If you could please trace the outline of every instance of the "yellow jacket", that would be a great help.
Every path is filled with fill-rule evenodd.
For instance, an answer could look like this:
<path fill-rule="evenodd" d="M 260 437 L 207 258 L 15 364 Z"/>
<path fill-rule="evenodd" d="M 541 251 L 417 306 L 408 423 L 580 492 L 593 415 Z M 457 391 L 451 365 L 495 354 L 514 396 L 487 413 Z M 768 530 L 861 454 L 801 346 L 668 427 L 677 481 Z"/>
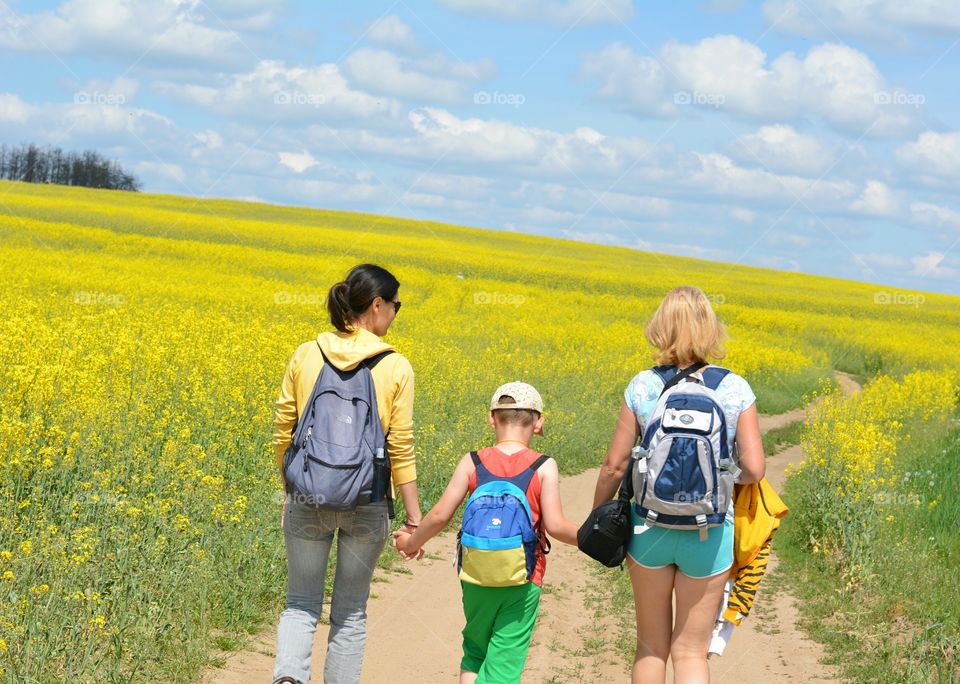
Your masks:
<path fill-rule="evenodd" d="M 738 570 L 749 565 L 756 557 L 762 547 L 778 527 L 782 518 L 790 511 L 767 480 L 764 478 L 758 483 L 735 485 L 734 496 L 734 564 L 730 574 L 735 575 Z"/>
<path fill-rule="evenodd" d="M 283 456 L 291 440 L 293 430 L 301 410 L 308 400 L 324 363 L 320 348 L 334 366 L 342 370 L 350 370 L 367 358 L 393 348 L 371 332 L 361 328 L 351 333 L 329 332 L 320 333 L 315 340 L 303 343 L 297 348 L 288 364 L 276 403 L 273 437 L 272 441 L 278 465 L 282 472 Z M 387 436 L 387 452 L 390 459 L 394 486 L 417 480 L 413 442 L 414 374 L 410 362 L 400 353 L 386 355 L 372 370 L 379 414 L 384 432 Z"/>

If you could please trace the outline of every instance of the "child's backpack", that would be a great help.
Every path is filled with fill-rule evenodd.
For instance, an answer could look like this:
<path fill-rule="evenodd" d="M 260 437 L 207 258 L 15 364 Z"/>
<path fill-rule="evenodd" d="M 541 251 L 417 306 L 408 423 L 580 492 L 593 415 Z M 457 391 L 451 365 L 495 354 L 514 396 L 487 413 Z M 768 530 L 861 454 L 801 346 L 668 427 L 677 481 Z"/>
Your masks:
<path fill-rule="evenodd" d="M 492 474 L 481 461 L 477 452 L 470 452 L 476 469 L 477 487 L 468 499 L 463 514 L 461 530 L 458 535 L 458 571 L 461 580 L 481 586 L 500 587 L 526 584 L 535 570 L 537 549 L 541 548 L 545 554 L 549 551 L 549 543 L 542 531 L 542 522 L 535 530 L 532 520 L 532 514 L 526 491 L 536 471 L 550 457 L 542 455 L 528 467 L 514 477 L 503 477 Z"/>
<path fill-rule="evenodd" d="M 371 370 L 384 357 L 394 351 L 389 350 L 365 360 L 352 370 L 342 371 L 330 363 L 324 354 L 324 364 L 308 401 L 300 417 L 290 445 L 284 455 L 284 473 L 287 491 L 295 501 L 328 510 L 351 510 L 361 504 L 387 500 L 390 517 L 394 517 L 389 488 L 390 467 L 386 449 L 386 441 L 379 415 Z"/>
<path fill-rule="evenodd" d="M 679 373 L 675 366 L 658 366 L 653 369 L 664 381 L 665 385 L 646 427 L 639 446 L 633 450 L 633 481 L 637 512 L 651 525 L 681 529 L 700 529 L 700 540 L 707 539 L 707 528 L 722 525 L 732 499 L 734 482 L 740 471 L 728 452 L 727 432 L 725 414 L 715 390 L 730 370 L 714 367 L 698 372 L 705 364 L 699 363 Z"/>

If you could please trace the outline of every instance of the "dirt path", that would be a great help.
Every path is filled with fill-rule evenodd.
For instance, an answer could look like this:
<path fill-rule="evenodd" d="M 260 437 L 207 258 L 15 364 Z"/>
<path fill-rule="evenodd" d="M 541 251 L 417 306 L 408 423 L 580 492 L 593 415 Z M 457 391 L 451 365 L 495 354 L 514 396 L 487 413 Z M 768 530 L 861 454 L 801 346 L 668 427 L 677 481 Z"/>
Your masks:
<path fill-rule="evenodd" d="M 712 681 L 745 683 L 773 681 L 781 682 L 839 681 L 835 669 L 820 662 L 824 654 L 821 645 L 808 638 L 800 629 L 796 599 L 784 590 L 772 591 L 761 584 L 751 615 L 735 631 L 723 656 L 710 659 Z M 779 493 L 786 480 L 785 470 L 790 463 L 797 465 L 803 461 L 804 455 L 800 446 L 794 446 L 767 458 L 766 478 Z M 765 430 L 804 418 L 805 408 L 775 416 L 761 416 L 761 430 Z M 860 385 L 847 374 L 836 372 L 835 377 L 845 395 L 861 390 Z M 775 572 L 778 562 L 775 553 L 771 553 L 767 573 Z M 780 422 L 783 417 L 794 413 L 790 420 Z"/>
<path fill-rule="evenodd" d="M 456 682 L 460 655 L 460 631 L 463 625 L 459 585 L 453 566 L 454 535 L 445 533 L 428 545 L 429 556 L 418 564 L 401 566 L 409 573 L 377 572 L 368 609 L 368 644 L 362 682 L 422 683 L 427 682 Z M 540 612 L 524 676 L 524 683 L 621 682 L 629 680 L 628 667 L 608 636 L 616 632 L 615 621 L 600 614 L 589 603 L 590 585 L 598 579 L 589 559 L 567 545 L 555 544 L 549 558 Z M 734 634 L 723 658 L 711 660 L 712 681 L 748 684 L 752 682 L 834 680 L 833 672 L 819 663 L 823 651 L 800 631 L 793 598 L 784 592 L 763 592 L 762 587 L 752 614 Z M 252 639 L 246 650 L 226 656 L 226 666 L 208 671 L 201 681 L 207 684 L 254 684 L 271 682 L 276 635 L 275 626 Z M 592 469 L 560 481 L 565 513 L 572 520 L 583 520 L 589 512 L 598 470 Z M 777 490 L 782 489 L 786 464 L 803 460 L 799 446 L 768 458 L 767 477 Z M 327 625 L 320 624 L 315 639 L 312 675 L 314 683 L 322 680 Z M 803 419 L 803 408 L 774 416 L 760 416 L 763 431 Z M 836 374 L 847 394 L 860 388 L 850 377 Z M 397 665 L 397 659 L 415 655 L 416 669 Z M 770 568 L 776 568 L 776 559 L 771 557 Z"/>
<path fill-rule="evenodd" d="M 361 681 L 397 683 L 456 682 L 460 658 L 460 633 L 463 623 L 459 583 L 453 565 L 455 536 L 447 533 L 428 544 L 428 556 L 418 564 L 405 565 L 410 574 L 377 572 L 368 609 L 368 647 Z M 623 679 L 622 658 L 608 648 L 597 651 L 579 647 L 590 635 L 578 633 L 597 626 L 594 609 L 585 605 L 587 583 L 594 579 L 589 559 L 571 546 L 556 543 L 549 557 L 540 613 L 526 667 L 524 682 L 552 682 L 583 681 L 615 681 Z M 270 683 L 274 661 L 276 627 L 255 637 L 247 650 L 228 656 L 225 667 L 209 671 L 203 681 L 208 684 L 239 684 Z M 560 481 L 565 514 L 572 520 L 584 520 L 591 508 L 597 468 Z M 327 625 L 318 625 L 311 675 L 314 682 L 322 681 Z M 415 655 L 416 669 L 397 667 L 396 660 L 402 658 Z M 609 630 L 615 629 L 610 619 Z"/>

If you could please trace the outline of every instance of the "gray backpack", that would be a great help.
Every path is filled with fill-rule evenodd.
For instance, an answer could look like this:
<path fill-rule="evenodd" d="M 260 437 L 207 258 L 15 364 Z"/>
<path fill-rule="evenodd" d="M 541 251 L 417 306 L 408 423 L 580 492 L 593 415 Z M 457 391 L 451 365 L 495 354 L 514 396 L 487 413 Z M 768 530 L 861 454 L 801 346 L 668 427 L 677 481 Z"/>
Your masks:
<path fill-rule="evenodd" d="M 632 452 L 633 489 L 638 513 L 651 525 L 681 529 L 700 529 L 700 540 L 706 539 L 708 528 L 722 525 L 733 495 L 733 484 L 741 471 L 729 453 L 725 413 L 715 390 L 730 370 L 714 367 L 698 372 L 707 364 L 699 363 L 679 372 L 675 366 L 658 366 L 653 369 L 665 382 L 664 388 L 645 428 L 639 444 Z"/>
<path fill-rule="evenodd" d="M 392 499 L 390 495 L 390 466 L 386 448 L 386 439 L 380 420 L 371 370 L 380 360 L 394 351 L 388 350 L 362 362 L 351 371 L 343 371 L 332 365 L 324 354 L 324 364 L 308 401 L 300 416 L 290 445 L 284 455 L 284 470 L 287 492 L 294 501 L 322 509 L 341 511 L 352 510 L 361 504 L 387 500 L 390 517 L 394 515 Z"/>

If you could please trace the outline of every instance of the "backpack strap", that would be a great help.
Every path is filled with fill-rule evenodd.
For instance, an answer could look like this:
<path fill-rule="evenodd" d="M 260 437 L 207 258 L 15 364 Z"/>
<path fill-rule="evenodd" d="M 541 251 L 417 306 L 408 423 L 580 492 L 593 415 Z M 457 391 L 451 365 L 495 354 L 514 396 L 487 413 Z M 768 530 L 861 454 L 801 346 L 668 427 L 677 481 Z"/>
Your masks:
<path fill-rule="evenodd" d="M 381 360 L 387 356 L 396 352 L 392 349 L 388 349 L 378 354 L 373 356 L 366 359 L 363 363 L 366 367 L 372 371 Z"/>
<path fill-rule="evenodd" d="M 544 463 L 550 459 L 550 457 L 546 455 L 542 455 L 534 461 L 529 467 L 529 470 L 536 472 Z"/>
<path fill-rule="evenodd" d="M 707 369 L 703 373 L 704 385 L 710 389 L 716 391 L 721 381 L 731 372 L 729 369 L 717 367 L 712 367 Z"/>
<path fill-rule="evenodd" d="M 705 361 L 699 361 L 679 372 L 675 366 L 663 367 L 665 366 L 656 367 L 653 369 L 661 379 L 667 378 L 664 382 L 664 387 L 661 392 L 661 396 L 669 389 L 683 381 L 688 377 L 708 365 Z"/>

